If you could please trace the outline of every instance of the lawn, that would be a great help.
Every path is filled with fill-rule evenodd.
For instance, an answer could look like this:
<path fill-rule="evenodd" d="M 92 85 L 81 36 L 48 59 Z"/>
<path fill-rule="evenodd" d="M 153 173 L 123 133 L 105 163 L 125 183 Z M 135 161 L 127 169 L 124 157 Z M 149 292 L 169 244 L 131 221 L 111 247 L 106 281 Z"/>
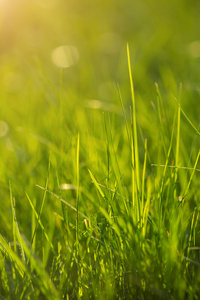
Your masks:
<path fill-rule="evenodd" d="M 173 1 L 141 0 L 100 0 L 71 1 L 55 0 L 0 0 L 0 253 L 0 299 L 145 299 L 167 299 L 180 300 L 200 298 L 200 226 L 199 222 L 200 198 L 200 71 L 199 2 L 182 0 Z"/>

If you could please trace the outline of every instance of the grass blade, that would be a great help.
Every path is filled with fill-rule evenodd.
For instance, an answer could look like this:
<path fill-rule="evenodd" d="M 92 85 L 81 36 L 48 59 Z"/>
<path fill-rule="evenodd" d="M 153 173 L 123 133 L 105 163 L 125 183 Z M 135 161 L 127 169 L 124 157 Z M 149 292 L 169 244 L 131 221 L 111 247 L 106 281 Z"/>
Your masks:
<path fill-rule="evenodd" d="M 53 252 L 54 254 L 55 252 L 52 242 L 50 241 L 48 236 L 43 225 L 39 216 L 35 209 L 35 208 L 30 198 L 26 192 L 25 191 L 26 196 L 33 211 L 37 220 L 37 221 L 41 228 L 43 233 Z M 49 190 L 45 189 L 43 190 L 47 191 Z"/>
<path fill-rule="evenodd" d="M 15 200 L 12 195 L 12 191 L 11 184 L 10 182 L 10 195 L 11 205 L 13 217 L 13 227 L 14 243 L 14 249 L 16 253 L 16 238 L 17 238 L 19 243 L 21 252 L 22 259 L 25 263 L 25 255 L 21 239 L 21 237 L 16 216 L 15 205 Z"/>
<path fill-rule="evenodd" d="M 105 196 L 100 186 L 96 180 L 94 176 L 90 170 L 88 169 L 90 176 L 95 186 L 99 192 L 103 199 L 104 197 L 105 199 Z"/>
<path fill-rule="evenodd" d="M 189 190 L 191 182 L 192 182 L 192 179 L 194 175 L 196 168 L 199 158 L 200 154 L 200 149 L 199 151 L 196 159 L 193 170 L 191 175 L 187 186 L 183 197 L 183 202 Z"/>
<path fill-rule="evenodd" d="M 37 185 L 36 185 L 37 187 L 43 190 L 45 190 L 49 193 L 53 195 L 55 197 L 61 201 L 69 207 L 76 212 L 77 212 L 77 208 L 72 205 L 62 198 L 49 190 L 44 188 L 44 187 Z M 91 220 L 84 214 L 79 210 L 78 213 L 89 221 Z"/>
<path fill-rule="evenodd" d="M 144 161 L 143 168 L 142 183 L 142 189 L 141 204 L 141 212 L 143 212 L 144 204 L 144 198 L 145 182 L 146 169 L 147 155 L 147 141 L 145 138 L 145 152 Z"/>
<path fill-rule="evenodd" d="M 129 45 L 127 43 L 127 51 L 128 65 L 130 82 L 131 90 L 132 105 L 133 113 L 132 111 L 133 125 L 133 131 L 134 149 L 135 164 L 136 172 L 136 177 L 137 187 L 138 191 L 140 191 L 139 168 L 139 158 L 138 147 L 137 130 L 136 111 L 135 97 L 134 92 L 134 88 L 132 74 L 131 66 L 130 57 Z"/>

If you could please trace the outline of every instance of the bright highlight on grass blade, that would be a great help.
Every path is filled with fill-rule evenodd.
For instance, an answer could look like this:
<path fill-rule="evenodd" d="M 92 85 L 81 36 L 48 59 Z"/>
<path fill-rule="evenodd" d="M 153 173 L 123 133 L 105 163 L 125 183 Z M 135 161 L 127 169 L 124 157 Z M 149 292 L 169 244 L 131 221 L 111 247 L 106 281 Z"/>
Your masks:
<path fill-rule="evenodd" d="M 188 167 L 178 166 L 167 165 L 159 164 L 151 164 L 151 166 L 158 167 L 162 167 L 173 168 L 177 169 L 175 168 L 179 169 L 192 170 L 199 172 L 200 172 L 200 169 L 196 169 Z"/>
<path fill-rule="evenodd" d="M 71 45 L 65 45 L 58 47 L 52 51 L 52 60 L 54 64 L 58 67 L 63 68 L 68 68 L 78 63 L 79 59 L 79 52 L 77 48 L 75 46 Z"/>

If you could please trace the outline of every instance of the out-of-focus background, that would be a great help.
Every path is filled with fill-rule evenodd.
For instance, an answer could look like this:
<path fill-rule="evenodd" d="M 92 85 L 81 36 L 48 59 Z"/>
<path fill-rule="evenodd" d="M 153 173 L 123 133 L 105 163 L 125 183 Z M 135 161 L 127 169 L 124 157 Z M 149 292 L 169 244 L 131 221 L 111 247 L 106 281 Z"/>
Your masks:
<path fill-rule="evenodd" d="M 59 81 L 59 67 L 65 68 L 63 73 L 65 86 L 71 89 L 76 88 L 83 97 L 98 97 L 106 99 L 110 97 L 105 91 L 107 82 L 119 82 L 122 87 L 127 78 L 126 51 L 126 42 L 130 44 L 134 75 L 134 80 L 139 89 L 146 90 L 156 81 L 160 81 L 168 88 L 173 89 L 178 82 L 195 84 L 199 79 L 198 74 L 194 72 L 194 65 L 198 65 L 198 59 L 200 55 L 199 36 L 199 1 L 175 1 L 150 1 L 146 0 L 138 1 L 88 1 L 34 0 L 0 0 L 0 38 L 1 84 L 1 92 L 15 93 L 24 88 L 33 72 L 36 77 L 40 76 L 34 70 L 40 66 L 54 82 Z"/>
<path fill-rule="evenodd" d="M 48 181 L 51 189 L 59 183 L 74 183 L 75 165 L 71 159 L 75 152 L 77 132 L 81 134 L 81 168 L 86 170 L 91 164 L 97 172 L 101 169 L 103 179 L 104 167 L 99 155 L 104 148 L 105 135 L 103 130 L 102 111 L 109 111 L 113 114 L 114 134 L 118 139 L 117 146 L 122 157 L 121 168 L 126 170 L 124 177 L 128 180 L 131 170 L 126 169 L 129 159 L 126 150 L 123 150 L 123 138 L 126 134 L 123 115 L 116 84 L 119 85 L 128 119 L 130 119 L 129 107 L 131 103 L 126 47 L 129 43 L 135 90 L 137 115 L 140 126 L 139 138 L 141 143 L 143 136 L 148 138 L 148 148 L 152 156 L 151 162 L 155 162 L 157 157 L 157 144 L 158 138 L 155 133 L 158 125 L 155 113 L 156 96 L 155 81 L 159 85 L 166 111 L 170 112 L 168 118 L 169 140 L 170 138 L 170 128 L 176 108 L 174 97 L 178 97 L 180 84 L 182 83 L 181 105 L 191 119 L 194 125 L 198 127 L 200 108 L 200 71 L 200 24 L 199 20 L 200 2 L 181 0 L 174 1 L 140 0 L 74 1 L 62 0 L 0 0 L 0 154 L 0 176 L 1 188 L 2 222 L 5 217 L 4 212 L 10 211 L 8 182 L 12 182 L 13 192 L 18 200 L 18 210 L 26 211 L 27 202 L 24 191 L 28 190 L 33 200 L 37 194 L 36 183 L 44 185 L 47 177 L 49 150 L 53 153 L 51 159 L 53 179 Z M 186 153 L 183 165 L 189 156 L 195 133 L 186 121 L 181 128 L 183 153 Z M 3 227 L 6 232 L 10 225 L 5 222 Z"/>

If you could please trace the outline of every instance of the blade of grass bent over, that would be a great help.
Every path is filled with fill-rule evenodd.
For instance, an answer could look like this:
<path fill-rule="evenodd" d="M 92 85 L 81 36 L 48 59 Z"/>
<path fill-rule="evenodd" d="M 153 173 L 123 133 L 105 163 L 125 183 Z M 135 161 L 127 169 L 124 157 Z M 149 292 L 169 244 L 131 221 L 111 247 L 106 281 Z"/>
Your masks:
<path fill-rule="evenodd" d="M 180 103 L 178 103 L 176 104 L 180 106 L 180 109 L 182 113 L 188 122 L 195 131 L 197 135 L 200 135 L 200 132 L 199 131 L 194 125 L 186 114 L 182 108 L 181 109 Z M 175 98 L 174 99 L 177 103 L 177 99 Z"/>
<path fill-rule="evenodd" d="M 43 209 L 46 196 L 46 191 L 44 191 L 44 193 L 41 206 L 39 213 L 37 215 L 37 223 L 36 223 L 34 231 L 32 235 L 32 245 L 34 240 L 35 240 L 35 236 L 37 231 L 39 220 L 40 220 Z M 45 186 L 46 190 L 48 187 L 49 177 L 51 165 L 50 160 L 51 155 L 51 151 L 50 150 L 49 157 L 48 168 L 48 172 Z M 28 199 L 29 201 L 30 203 L 30 198 Z M 31 207 L 33 208 L 34 206 L 32 205 Z"/>
<path fill-rule="evenodd" d="M 25 193 L 27 198 L 32 209 L 33 210 L 38 223 L 40 226 L 43 232 L 45 237 L 51 248 L 54 254 L 55 254 L 55 251 L 53 245 L 49 239 L 49 238 L 42 223 L 40 218 L 36 211 L 34 206 L 30 198 L 26 192 Z M 48 191 L 46 188 L 45 191 Z"/>
<path fill-rule="evenodd" d="M 24 263 L 19 257 L 11 248 L 9 245 L 2 236 L 0 233 L 0 250 L 11 262 L 11 263 L 13 262 L 15 266 L 21 277 L 24 277 L 25 272 L 27 274 L 28 272 L 27 267 Z"/>
<path fill-rule="evenodd" d="M 199 172 L 200 172 L 200 169 L 194 168 L 196 169 L 193 168 L 181 166 L 175 166 L 169 165 L 155 164 L 151 164 L 151 166 L 158 167 L 163 167 L 172 168 L 176 169 L 174 168 L 189 170 L 193 170 Z"/>
<path fill-rule="evenodd" d="M 29 260 L 33 268 L 36 272 L 37 274 L 36 279 L 37 283 L 47 299 L 54 299 L 58 300 L 59 299 L 57 290 L 56 289 L 48 274 L 43 267 L 43 265 L 41 261 L 35 256 L 37 255 L 33 255 L 32 250 L 30 247 L 31 245 L 28 246 L 27 242 L 24 237 L 23 239 L 21 239 L 22 244 L 27 257 Z M 35 279 L 32 275 L 32 280 L 36 280 Z"/>
<path fill-rule="evenodd" d="M 77 208 L 72 205 L 66 201 L 65 200 L 54 193 L 47 189 L 46 189 L 43 187 L 39 185 L 36 185 L 37 187 L 43 190 L 45 190 L 49 193 L 53 195 L 55 197 L 61 201 L 69 207 L 76 212 L 77 212 Z M 79 210 L 78 212 L 80 216 L 81 215 L 82 216 L 89 221 L 91 220 L 84 214 Z"/>

